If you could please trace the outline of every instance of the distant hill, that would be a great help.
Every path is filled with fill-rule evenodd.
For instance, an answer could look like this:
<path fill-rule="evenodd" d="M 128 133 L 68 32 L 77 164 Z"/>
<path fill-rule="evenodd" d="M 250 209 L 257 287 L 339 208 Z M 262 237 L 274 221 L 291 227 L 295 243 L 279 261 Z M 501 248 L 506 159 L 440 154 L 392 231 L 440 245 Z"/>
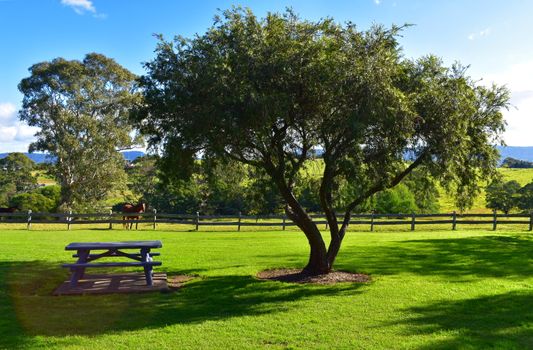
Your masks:
<path fill-rule="evenodd" d="M 520 147 L 516 146 L 496 146 L 500 152 L 501 156 L 501 161 L 509 157 L 520 160 L 531 162 L 533 162 L 533 146 Z M 53 160 L 47 159 L 47 155 L 43 153 L 23 153 L 26 155 L 36 163 L 53 162 Z M 141 156 L 145 155 L 145 153 L 141 151 L 124 151 L 122 153 L 127 161 L 132 161 Z M 10 153 L 0 153 L 0 159 L 5 157 Z"/>
<path fill-rule="evenodd" d="M 501 157 L 501 161 L 508 157 L 529 162 L 533 162 L 533 146 L 520 147 L 516 146 L 507 146 L 503 147 L 498 145 L 498 150 L 500 151 Z"/>
<path fill-rule="evenodd" d="M 36 163 L 46 163 L 44 162 L 50 163 L 54 162 L 54 158 L 49 157 L 47 154 L 43 153 L 24 153 L 24 154 Z M 141 151 L 123 151 L 125 152 L 121 152 L 126 160 L 130 162 L 141 156 L 145 155 L 145 153 Z M 0 153 L 0 159 L 4 158 L 10 153 Z"/>

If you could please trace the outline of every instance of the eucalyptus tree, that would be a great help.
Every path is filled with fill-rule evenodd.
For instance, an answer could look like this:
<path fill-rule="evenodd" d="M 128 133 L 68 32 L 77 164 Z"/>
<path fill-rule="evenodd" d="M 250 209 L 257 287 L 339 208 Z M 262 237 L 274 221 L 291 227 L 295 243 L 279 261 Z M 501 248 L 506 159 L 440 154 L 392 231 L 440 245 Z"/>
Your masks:
<path fill-rule="evenodd" d="M 493 175 L 498 154 L 494 146 L 504 128 L 501 110 L 507 107 L 509 97 L 506 88 L 480 86 L 470 79 L 459 63 L 447 68 L 437 57 L 428 56 L 415 60 L 404 59 L 398 40 L 402 27 L 374 26 L 367 30 L 359 30 L 353 23 L 339 24 L 328 18 L 314 22 L 301 19 L 289 10 L 283 14 L 271 13 L 261 20 L 249 10 L 237 8 L 223 12 L 205 34 L 189 38 L 180 37 L 167 41 L 161 37 L 153 60 L 145 64 L 148 73 L 140 79 L 146 103 L 133 117 L 153 146 L 161 148 L 163 156 L 181 166 L 171 169 L 176 174 L 185 169 L 199 156 L 235 160 L 263 169 L 273 180 L 286 204 L 285 211 L 306 236 L 310 247 L 310 256 L 304 271 L 311 274 L 327 273 L 331 270 L 349 226 L 351 213 L 378 192 L 394 187 L 415 169 L 434 176 L 466 199 L 476 191 L 479 178 Z M 320 204 L 329 222 L 329 246 L 314 221 L 292 192 L 300 169 L 319 152 L 323 155 L 324 166 L 319 191 Z M 340 180 L 356 184 L 354 195 L 339 215 L 334 208 L 336 189 Z"/>
<path fill-rule="evenodd" d="M 61 186 L 63 207 L 75 207 L 94 206 L 94 202 L 104 199 L 110 191 L 118 185 L 125 182 L 124 162 L 119 150 L 132 147 L 136 141 L 132 136 L 132 129 L 128 120 L 129 109 L 139 100 L 140 96 L 135 87 L 136 76 L 111 59 L 100 54 L 90 53 L 81 61 L 57 58 L 49 62 L 37 63 L 29 68 L 30 76 L 20 82 L 19 89 L 24 96 L 18 118 L 41 129 L 36 133 L 37 140 L 30 145 L 30 151 L 46 151 L 56 159 L 55 170 Z"/>

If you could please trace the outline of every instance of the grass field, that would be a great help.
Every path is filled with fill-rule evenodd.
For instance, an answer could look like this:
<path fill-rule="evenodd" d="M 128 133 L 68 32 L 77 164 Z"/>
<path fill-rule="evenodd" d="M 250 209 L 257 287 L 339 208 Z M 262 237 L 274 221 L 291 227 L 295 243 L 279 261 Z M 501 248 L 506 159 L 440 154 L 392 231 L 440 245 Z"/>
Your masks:
<path fill-rule="evenodd" d="M 290 349 L 295 348 L 393 349 L 486 348 L 518 349 L 533 348 L 533 235 L 522 228 L 495 232 L 482 230 L 400 231 L 396 228 L 374 232 L 350 232 L 338 258 L 337 269 L 371 274 L 372 282 L 364 284 L 344 283 L 326 286 L 301 285 L 257 280 L 254 275 L 263 269 L 281 267 L 302 267 L 307 255 L 307 246 L 302 234 L 292 231 L 203 232 L 95 230 L 25 230 L 0 225 L 0 238 L 3 244 L 0 262 L 0 348 L 58 348 L 77 349 L 102 348 L 125 349 L 146 347 L 155 349 L 248 348 Z M 50 292 L 68 275 L 59 265 L 72 259 L 63 249 L 68 242 L 159 239 L 163 242 L 161 270 L 171 275 L 188 274 L 198 276 L 177 292 L 127 295 L 53 297 Z"/>
<path fill-rule="evenodd" d="M 501 168 L 497 169 L 502 176 L 503 181 L 508 181 L 515 180 L 522 186 L 523 186 L 533 181 L 533 169 L 522 169 Z M 441 188 L 439 192 L 440 196 L 439 200 L 440 212 L 451 212 L 457 209 L 454 198 Z M 472 208 L 465 211 L 468 213 L 488 213 L 492 211 L 486 207 L 485 194 L 484 186 L 487 184 L 483 184 L 481 192 L 475 199 Z"/>

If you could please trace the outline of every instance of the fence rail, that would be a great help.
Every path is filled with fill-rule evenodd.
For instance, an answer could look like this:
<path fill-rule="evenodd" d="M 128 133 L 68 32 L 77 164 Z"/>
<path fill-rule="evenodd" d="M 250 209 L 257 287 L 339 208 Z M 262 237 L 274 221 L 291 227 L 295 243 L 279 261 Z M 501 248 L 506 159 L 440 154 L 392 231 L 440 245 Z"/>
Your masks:
<path fill-rule="evenodd" d="M 54 213 L 30 212 L 0 213 L 0 223 L 22 223 L 27 225 L 27 229 L 31 229 L 32 224 L 65 224 L 69 230 L 72 225 L 95 224 L 108 224 L 111 230 L 114 224 L 123 224 L 127 222 L 151 224 L 153 229 L 157 229 L 157 224 L 181 224 L 194 226 L 197 231 L 201 226 L 235 226 L 238 232 L 243 227 L 257 226 L 262 227 L 281 227 L 283 231 L 287 227 L 296 226 L 285 215 L 266 215 L 262 216 L 256 215 L 206 215 L 159 213 L 155 210 L 151 212 L 141 213 L 122 213 L 118 212 L 98 213 Z M 492 225 L 492 229 L 496 231 L 498 224 L 513 225 L 527 225 L 530 232 L 533 228 L 533 212 L 529 214 L 498 214 L 494 212 L 490 214 L 460 214 L 451 213 L 409 214 L 380 214 L 376 213 L 352 214 L 350 225 L 369 225 L 372 232 L 375 226 L 408 225 L 414 231 L 418 225 L 449 225 L 452 230 L 456 229 L 458 225 Z M 328 224 L 324 215 L 315 214 L 311 216 L 317 225 L 325 225 L 327 230 Z M 124 221 L 127 216 L 139 217 L 139 219 Z M 338 214 L 339 219 L 345 214 Z"/>

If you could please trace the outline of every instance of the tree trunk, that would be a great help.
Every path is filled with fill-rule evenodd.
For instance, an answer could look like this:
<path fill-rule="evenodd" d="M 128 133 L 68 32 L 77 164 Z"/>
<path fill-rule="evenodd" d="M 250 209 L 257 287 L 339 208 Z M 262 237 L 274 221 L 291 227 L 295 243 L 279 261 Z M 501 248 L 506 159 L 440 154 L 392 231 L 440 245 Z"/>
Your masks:
<path fill-rule="evenodd" d="M 327 252 L 326 246 L 319 229 L 305 210 L 296 199 L 291 191 L 282 179 L 279 178 L 275 179 L 281 194 L 287 203 L 286 210 L 287 215 L 304 233 L 308 241 L 310 248 L 309 260 L 307 264 L 303 269 L 305 273 L 313 275 L 323 274 L 330 272 L 330 267 L 328 263 Z"/>
<path fill-rule="evenodd" d="M 327 255 L 328 265 L 332 268 L 339 251 L 348 226 L 343 224 L 337 235 L 333 235 L 328 248 Z"/>
<path fill-rule="evenodd" d="M 305 273 L 313 275 L 328 273 L 330 270 L 330 266 L 328 263 L 326 246 L 321 234 L 316 224 L 312 220 L 311 218 L 297 202 L 297 209 L 290 205 L 286 209 L 287 216 L 300 228 L 305 235 L 308 241 L 310 249 L 309 259 L 307 264 L 303 269 Z"/>

